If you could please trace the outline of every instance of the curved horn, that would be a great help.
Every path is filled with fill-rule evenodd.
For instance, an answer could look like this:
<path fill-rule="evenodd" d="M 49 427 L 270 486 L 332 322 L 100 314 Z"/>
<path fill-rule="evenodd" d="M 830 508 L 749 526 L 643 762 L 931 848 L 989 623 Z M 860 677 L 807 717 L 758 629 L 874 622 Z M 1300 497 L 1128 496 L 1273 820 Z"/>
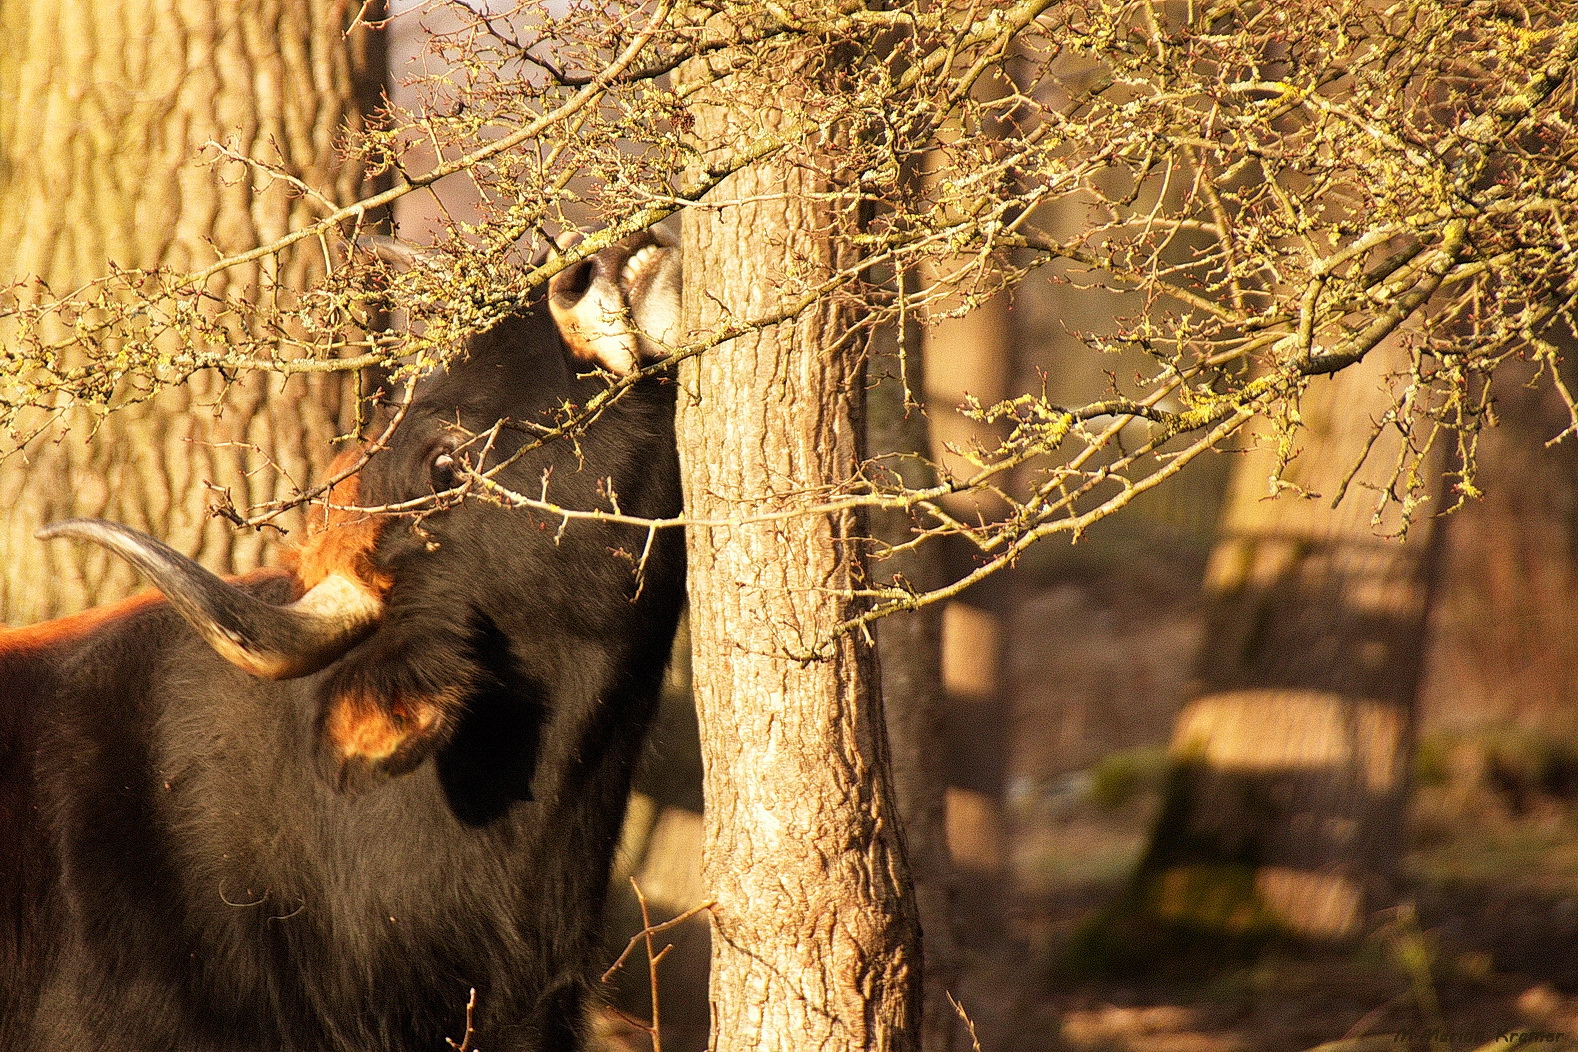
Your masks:
<path fill-rule="evenodd" d="M 251 674 L 268 679 L 285 679 L 306 675 L 326 667 L 368 634 L 382 615 L 382 601 L 361 583 L 340 574 L 330 575 L 289 606 L 274 606 L 254 598 L 152 537 L 123 525 L 95 519 L 72 519 L 46 526 L 34 535 L 41 539 L 70 536 L 91 541 L 126 559 L 144 573 L 221 657 Z"/>

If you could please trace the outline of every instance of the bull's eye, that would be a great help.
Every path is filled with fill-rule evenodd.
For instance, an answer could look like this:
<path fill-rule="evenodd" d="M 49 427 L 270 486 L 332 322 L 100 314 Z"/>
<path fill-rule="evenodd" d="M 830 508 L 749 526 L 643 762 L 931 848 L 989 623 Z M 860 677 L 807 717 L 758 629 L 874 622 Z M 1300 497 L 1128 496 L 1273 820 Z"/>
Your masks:
<path fill-rule="evenodd" d="M 442 492 L 454 488 L 459 483 L 459 467 L 453 450 L 445 445 L 434 451 L 429 463 L 430 483 L 434 492 Z"/>

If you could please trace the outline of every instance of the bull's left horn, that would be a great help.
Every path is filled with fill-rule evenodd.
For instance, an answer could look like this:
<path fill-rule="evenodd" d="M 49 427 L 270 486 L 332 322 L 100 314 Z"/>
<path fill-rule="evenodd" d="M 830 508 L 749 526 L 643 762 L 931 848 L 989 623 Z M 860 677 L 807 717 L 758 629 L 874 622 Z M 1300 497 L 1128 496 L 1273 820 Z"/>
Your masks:
<path fill-rule="evenodd" d="M 221 657 L 251 674 L 268 679 L 284 679 L 306 675 L 326 667 L 367 635 L 382 615 L 382 601 L 361 582 L 342 575 L 330 575 L 289 606 L 274 606 L 249 595 L 152 537 L 123 525 L 95 519 L 73 519 L 46 526 L 34 535 L 41 539 L 69 536 L 92 541 L 121 556 L 141 570 Z"/>

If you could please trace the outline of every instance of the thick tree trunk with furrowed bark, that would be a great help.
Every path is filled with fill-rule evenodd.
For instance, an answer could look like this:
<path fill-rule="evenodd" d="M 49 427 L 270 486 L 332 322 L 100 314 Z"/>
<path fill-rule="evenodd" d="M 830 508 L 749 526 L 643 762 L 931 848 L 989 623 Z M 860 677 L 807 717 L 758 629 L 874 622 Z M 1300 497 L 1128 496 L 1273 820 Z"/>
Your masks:
<path fill-rule="evenodd" d="M 0 5 L 0 285 L 37 277 L 59 296 L 120 266 L 193 269 L 282 235 L 314 214 L 310 201 L 231 162 L 216 169 L 202 162 L 208 140 L 282 167 L 327 195 L 353 201 L 363 186 L 362 172 L 341 154 L 340 144 L 378 95 L 383 67 L 376 35 L 345 32 L 359 5 L 330 0 L 91 0 L 71 4 L 21 0 Z M 109 417 L 88 441 L 92 421 L 79 413 L 63 442 L 46 433 L 16 450 L 20 435 L 5 438 L 10 455 L 0 466 L 0 618 L 13 623 L 34 621 L 122 595 L 139 585 L 127 564 L 82 546 L 38 543 L 31 534 L 43 523 L 79 515 L 112 518 L 156 533 L 217 571 L 238 571 L 258 563 L 266 535 L 235 533 L 204 513 L 218 487 L 240 506 L 284 496 L 318 472 L 351 419 L 344 378 L 336 374 L 292 382 L 282 398 L 278 379 L 205 376 Z M 323 267 L 322 249 L 315 244 L 269 265 L 282 285 L 298 286 Z M 259 268 L 233 269 L 209 286 L 215 296 L 234 296 L 260 280 Z"/>
<path fill-rule="evenodd" d="M 891 791 L 877 672 L 870 645 L 851 633 L 822 649 L 834 627 L 860 610 L 848 591 L 861 580 L 862 530 L 854 514 L 786 514 L 850 477 L 861 456 L 862 341 L 848 339 L 852 318 L 838 298 L 828 298 L 792 320 L 741 337 L 684 363 L 678 426 L 689 516 L 715 524 L 689 529 L 690 601 L 696 696 L 705 771 L 704 885 L 713 905 L 713 1049 L 907 1050 L 917 1047 L 920 1003 L 919 934 Z M 779 310 L 788 274 L 807 282 L 852 263 L 822 193 L 829 186 L 813 166 L 786 158 L 739 172 L 686 214 L 687 321 L 695 332 L 715 331 L 726 319 L 759 316 Z M 691 97 L 696 134 L 704 149 L 724 149 L 775 132 L 778 116 L 769 106 L 741 101 L 763 86 L 723 83 Z"/>

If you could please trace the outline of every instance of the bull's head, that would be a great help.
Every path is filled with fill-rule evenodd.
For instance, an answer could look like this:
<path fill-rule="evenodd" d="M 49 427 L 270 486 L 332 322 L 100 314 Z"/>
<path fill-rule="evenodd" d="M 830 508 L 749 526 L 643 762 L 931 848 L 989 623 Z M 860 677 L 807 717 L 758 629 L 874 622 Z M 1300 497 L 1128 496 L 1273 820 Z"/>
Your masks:
<path fill-rule="evenodd" d="M 411 767 L 451 733 L 473 673 L 452 659 L 432 660 L 446 648 L 462 649 L 467 620 L 507 621 L 525 604 L 519 594 L 485 603 L 487 589 L 509 591 L 510 551 L 543 543 L 541 529 L 518 535 L 513 549 L 470 554 L 479 516 L 494 534 L 526 526 L 499 526 L 497 516 L 522 514 L 468 500 L 427 512 L 418 520 L 346 510 L 343 505 L 400 505 L 454 486 L 458 462 L 477 459 L 477 435 L 492 431 L 488 445 L 493 464 L 508 461 L 557 410 L 596 392 L 595 369 L 623 375 L 660 356 L 674 338 L 679 306 L 678 252 L 650 235 L 641 235 L 578 262 L 552 279 L 546 297 L 477 338 L 450 368 L 424 380 L 397 426 L 361 471 L 336 488 L 328 521 L 309 541 L 297 565 L 300 597 L 285 605 L 266 604 L 151 537 L 116 523 L 83 519 L 57 523 L 38 532 L 44 538 L 71 536 L 96 542 L 136 565 L 221 657 L 256 677 L 288 680 L 331 668 L 322 720 L 326 738 L 342 764 L 395 772 Z M 558 479 L 561 503 L 593 502 L 622 470 L 631 490 L 643 486 L 641 461 L 663 442 L 672 458 L 672 434 L 658 435 L 647 421 L 622 436 L 531 452 L 498 476 L 516 490 L 534 492 L 546 473 Z M 387 238 L 364 241 L 362 248 L 399 267 L 418 263 L 422 252 Z M 635 514 L 666 515 L 677 512 L 677 483 L 667 481 Z M 464 610 L 448 593 L 463 589 L 468 578 L 484 599 Z M 420 583 L 440 563 L 447 593 L 426 595 Z M 607 555 L 607 538 L 586 548 Z M 350 453 L 350 464 L 365 459 L 360 450 Z"/>

